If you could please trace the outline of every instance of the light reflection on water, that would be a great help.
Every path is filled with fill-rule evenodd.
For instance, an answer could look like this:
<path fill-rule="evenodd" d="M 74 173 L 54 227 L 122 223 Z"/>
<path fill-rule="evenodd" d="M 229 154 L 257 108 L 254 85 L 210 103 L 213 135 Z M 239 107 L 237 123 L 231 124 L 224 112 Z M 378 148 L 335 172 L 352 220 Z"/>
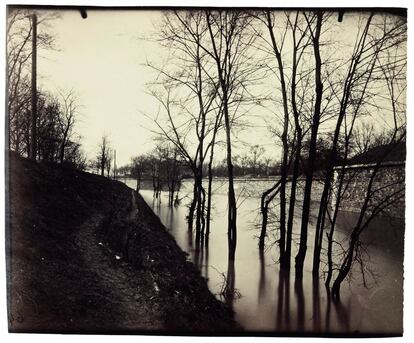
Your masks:
<path fill-rule="evenodd" d="M 227 207 L 226 188 L 223 181 L 216 181 L 214 185 L 213 208 L 210 238 L 208 244 L 203 244 L 199 252 L 195 247 L 193 235 L 187 231 L 186 217 L 188 213 L 187 206 L 190 199 L 185 194 L 191 194 L 192 186 L 191 182 L 184 182 L 180 194 L 183 199 L 180 206 L 171 209 L 167 206 L 169 197 L 164 193 L 160 204 L 153 200 L 152 190 L 141 190 L 140 193 L 158 216 L 182 249 L 186 251 L 208 281 L 209 288 L 219 299 L 231 305 L 235 311 L 237 320 L 246 330 L 257 331 L 295 332 L 372 333 L 402 333 L 402 301 L 403 223 L 394 221 L 390 222 L 380 219 L 375 221 L 364 235 L 364 241 L 372 243 L 368 248 L 370 262 L 368 266 L 373 270 L 376 281 L 371 277 L 367 278 L 368 288 L 364 288 L 360 270 L 355 266 L 351 283 L 344 282 L 341 291 L 341 303 L 330 302 L 322 279 L 317 281 L 312 277 L 311 270 L 312 249 L 308 247 L 303 283 L 295 282 L 293 267 L 291 273 L 280 271 L 277 262 L 277 246 L 270 243 L 277 238 L 273 236 L 268 241 L 268 248 L 263 255 L 259 253 L 257 237 L 258 233 L 260 195 L 261 191 L 270 185 L 270 181 L 257 182 L 236 182 L 236 191 L 238 195 L 238 217 L 237 221 L 238 237 L 235 265 L 227 264 Z M 355 215 L 343 213 L 338 218 L 337 241 L 346 240 L 346 234 L 355 219 Z M 295 223 L 294 238 L 298 242 L 300 221 L 298 217 Z M 125 183 L 134 189 L 135 181 L 126 179 Z M 310 245 L 313 241 L 313 233 L 310 229 L 308 240 Z M 296 253 L 297 244 L 293 244 L 293 257 Z M 311 218 L 311 225 L 314 224 L 315 218 Z M 275 225 L 271 224 L 269 230 L 274 229 Z"/>

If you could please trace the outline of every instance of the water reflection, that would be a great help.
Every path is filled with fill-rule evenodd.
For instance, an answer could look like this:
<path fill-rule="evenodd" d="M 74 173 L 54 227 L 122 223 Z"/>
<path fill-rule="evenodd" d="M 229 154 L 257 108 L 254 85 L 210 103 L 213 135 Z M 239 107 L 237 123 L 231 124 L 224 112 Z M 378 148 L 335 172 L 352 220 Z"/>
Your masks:
<path fill-rule="evenodd" d="M 227 275 L 226 273 L 225 283 L 221 293 L 224 299 L 226 304 L 231 308 L 233 309 L 233 305 L 235 300 L 238 296 L 236 296 L 235 281 L 235 261 L 233 260 L 228 260 Z"/>
<path fill-rule="evenodd" d="M 208 236 L 206 240 L 205 239 L 204 250 L 204 257 L 205 255 L 204 264 L 204 276 L 208 281 L 209 277 L 209 241 Z"/>
<path fill-rule="evenodd" d="M 261 307 L 266 300 L 266 289 L 267 291 L 266 282 L 266 273 L 265 262 L 264 251 L 260 249 L 259 252 L 260 269 L 260 273 L 258 289 L 258 303 L 260 307 Z"/>
<path fill-rule="evenodd" d="M 350 320 L 349 322 L 350 314 L 350 308 L 345 308 L 340 300 L 335 300 L 337 301 L 328 300 L 333 303 L 336 313 L 338 320 L 338 322 L 342 323 L 342 328 L 343 332 L 350 332 Z M 376 329 L 380 330 L 383 328 L 378 328 Z"/>
<path fill-rule="evenodd" d="M 278 295 L 277 303 L 276 322 L 276 326 L 277 330 L 282 332 L 290 330 L 290 310 L 291 312 L 290 305 L 290 272 L 283 270 L 279 270 Z"/>
<path fill-rule="evenodd" d="M 313 330 L 315 332 L 319 332 L 321 331 L 320 302 L 320 281 L 318 277 L 313 276 L 312 283 L 312 308 L 313 314 L 312 312 Z"/>
<path fill-rule="evenodd" d="M 341 301 L 332 301 L 329 295 L 329 291 L 324 288 L 322 282 L 319 278 L 313 277 L 311 289 L 308 294 L 305 291 L 304 282 L 295 280 L 293 274 L 282 270 L 279 272 L 277 292 L 276 317 L 276 330 L 279 332 L 289 332 L 292 330 L 305 333 L 310 331 L 315 333 L 340 332 L 350 332 L 349 320 L 350 308 L 345 308 Z M 292 308 L 290 292 L 293 286 L 295 303 L 296 308 Z M 331 321 L 334 314 L 335 327 L 331 328 Z M 324 303 L 326 303 L 325 311 L 321 310 Z M 296 320 L 292 320 L 291 316 L 296 317 Z M 330 312 L 333 307 L 334 313 Z"/>
<path fill-rule="evenodd" d="M 301 332 L 305 332 L 305 300 L 303 288 L 303 280 L 295 280 L 294 282 L 294 286 L 297 305 L 297 311 L 296 309 L 297 319 L 297 330 Z"/>
<path fill-rule="evenodd" d="M 174 215 L 175 211 L 171 211 L 173 210 L 167 212 L 167 223 L 169 224 L 165 225 L 169 228 L 172 228 L 173 227 L 174 219 Z"/>
<path fill-rule="evenodd" d="M 389 225 L 375 223 L 372 242 L 381 241 L 388 236 L 391 243 L 386 248 L 379 244 L 370 246 L 370 257 L 384 277 L 378 279 L 378 283 L 368 290 L 363 287 L 356 273 L 351 286 L 347 284 L 342 287 L 341 302 L 332 303 L 322 280 L 313 277 L 310 271 L 311 263 L 305 267 L 303 282 L 295 282 L 294 269 L 291 274 L 280 270 L 277 262 L 277 249 L 272 248 L 260 253 L 254 236 L 258 233 L 254 230 L 257 213 L 251 211 L 258 206 L 258 199 L 251 197 L 244 199 L 239 206 L 238 219 L 238 240 L 236 261 L 229 262 L 227 254 L 226 193 L 215 192 L 213 219 L 209 239 L 201 237 L 198 241 L 192 231 L 188 231 L 186 220 L 188 210 L 185 201 L 175 208 L 169 208 L 167 200 L 163 198 L 153 202 L 152 191 L 141 190 L 141 194 L 168 228 L 182 249 L 185 250 L 207 280 L 210 290 L 233 308 L 237 319 L 246 330 L 259 331 L 340 333 L 365 332 L 400 332 L 402 328 L 402 253 L 403 231 L 400 225 L 388 232 Z M 339 225 L 336 240 L 346 239 L 347 229 L 355 219 L 347 214 L 341 214 L 338 219 Z M 186 184 L 183 183 L 181 191 L 186 193 Z M 309 240 L 312 241 L 311 230 Z M 190 183 L 188 191 L 192 190 Z"/>

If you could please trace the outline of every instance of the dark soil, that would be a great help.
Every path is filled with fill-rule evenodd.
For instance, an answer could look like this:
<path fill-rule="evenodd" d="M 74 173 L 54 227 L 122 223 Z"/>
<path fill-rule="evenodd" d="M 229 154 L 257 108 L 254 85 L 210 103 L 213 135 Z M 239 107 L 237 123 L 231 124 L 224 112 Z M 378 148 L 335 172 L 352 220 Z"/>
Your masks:
<path fill-rule="evenodd" d="M 182 251 L 141 197 L 122 183 L 99 176 L 44 163 L 34 163 L 10 153 L 9 167 L 10 173 L 7 186 L 6 233 L 9 332 L 109 333 L 159 333 L 228 334 L 240 329 L 233 319 L 233 312 L 211 294 L 204 279 Z"/>

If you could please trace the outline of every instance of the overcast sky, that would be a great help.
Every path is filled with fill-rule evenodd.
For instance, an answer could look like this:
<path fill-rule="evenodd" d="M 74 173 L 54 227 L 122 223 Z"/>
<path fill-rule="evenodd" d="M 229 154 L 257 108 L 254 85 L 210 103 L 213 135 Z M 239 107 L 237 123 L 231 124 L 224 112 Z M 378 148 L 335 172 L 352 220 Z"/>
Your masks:
<path fill-rule="evenodd" d="M 39 86 L 43 91 L 54 93 L 72 89 L 78 94 L 81 113 L 75 131 L 82 136 L 82 145 L 89 158 L 94 158 L 97 152 L 99 141 L 104 134 L 108 135 L 112 146 L 117 152 L 118 167 L 130 162 L 130 157 L 148 152 L 154 147 L 153 134 L 149 129 L 155 128 L 144 114 L 152 116 L 158 112 L 158 105 L 155 99 L 147 93 L 148 89 L 146 84 L 154 80 L 156 76 L 145 64 L 147 60 L 168 63 L 168 54 L 156 43 L 144 38 L 153 36 L 155 26 L 161 22 L 162 11 L 138 10 L 100 10 L 88 11 L 88 19 L 83 19 L 78 11 L 66 10 L 59 12 L 59 18 L 48 22 L 48 26 L 39 25 L 39 33 L 46 30 L 55 36 L 57 50 L 39 50 L 38 70 Z M 248 151 L 243 143 L 260 144 L 266 148 L 266 155 L 278 158 L 279 151 L 266 126 L 263 113 L 257 107 L 248 117 L 252 127 L 244 131 L 234 141 L 234 154 L 242 154 Z M 343 22 L 332 31 L 325 33 L 338 42 L 338 50 L 351 53 L 352 49 L 345 48 L 348 43 L 351 48 L 357 32 L 357 18 L 361 16 L 348 14 Z M 325 53 L 338 53 L 331 49 Z M 269 119 L 274 122 L 274 116 Z M 277 110 L 280 106 L 273 107 Z"/>
<path fill-rule="evenodd" d="M 60 17 L 49 24 L 49 28 L 56 36 L 57 51 L 42 51 L 38 62 L 39 86 L 46 91 L 67 90 L 73 88 L 78 95 L 82 113 L 76 131 L 83 137 L 82 142 L 89 157 L 93 157 L 101 136 L 106 133 L 117 151 L 118 165 L 127 163 L 132 155 L 148 150 L 152 134 L 140 127 L 142 119 L 140 113 L 149 98 L 145 93 L 145 85 L 150 75 L 142 65 L 145 61 L 152 44 L 138 39 L 139 35 L 151 29 L 152 23 L 160 17 L 160 13 L 147 11 L 89 11 L 87 19 L 83 19 L 78 11 L 62 11 Z"/>
<path fill-rule="evenodd" d="M 150 151 L 154 145 L 150 122 L 143 113 L 152 114 L 157 111 L 158 106 L 154 99 L 147 93 L 146 83 L 152 81 L 155 76 L 145 65 L 147 60 L 159 59 L 162 52 L 158 44 L 144 39 L 154 31 L 154 25 L 160 22 L 162 12 L 145 10 L 123 11 L 88 11 L 88 19 L 83 19 L 78 11 L 65 10 L 59 12 L 60 18 L 49 22 L 48 27 L 40 26 L 39 31 L 48 30 L 56 36 L 57 51 L 40 51 L 38 65 L 39 87 L 52 93 L 61 90 L 73 89 L 78 95 L 82 113 L 76 130 L 82 137 L 82 144 L 89 158 L 93 158 L 97 150 L 100 139 L 104 133 L 108 135 L 113 147 L 117 150 L 117 158 L 118 166 L 128 163 L 132 156 Z M 251 143 L 259 142 L 265 145 L 271 144 L 270 136 L 265 128 L 258 128 L 263 133 L 254 136 Z"/>

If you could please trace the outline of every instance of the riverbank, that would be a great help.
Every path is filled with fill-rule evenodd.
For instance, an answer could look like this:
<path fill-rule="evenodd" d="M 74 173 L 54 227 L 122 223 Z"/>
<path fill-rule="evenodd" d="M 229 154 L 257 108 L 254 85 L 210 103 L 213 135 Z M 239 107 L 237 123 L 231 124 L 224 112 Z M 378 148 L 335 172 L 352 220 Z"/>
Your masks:
<path fill-rule="evenodd" d="M 200 334 L 233 332 L 240 329 L 233 319 L 233 312 L 211 294 L 204 279 L 177 244 L 142 198 L 122 183 L 92 174 L 76 171 L 45 163 L 35 163 L 10 154 L 10 180 L 6 188 L 9 199 L 6 209 L 6 236 L 9 332 L 111 333 L 196 333 Z"/>

